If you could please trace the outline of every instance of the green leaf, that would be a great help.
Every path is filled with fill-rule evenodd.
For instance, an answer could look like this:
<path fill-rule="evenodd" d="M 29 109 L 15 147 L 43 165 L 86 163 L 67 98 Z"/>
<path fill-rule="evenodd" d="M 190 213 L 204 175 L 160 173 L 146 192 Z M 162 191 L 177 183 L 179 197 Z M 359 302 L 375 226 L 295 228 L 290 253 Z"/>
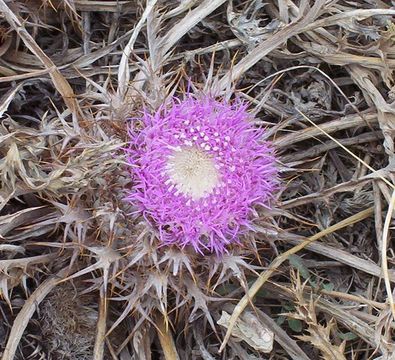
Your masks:
<path fill-rule="evenodd" d="M 334 287 L 334 284 L 332 283 L 325 283 L 327 284 L 322 284 L 323 289 L 327 291 L 333 291 Z"/>
<path fill-rule="evenodd" d="M 295 332 L 300 333 L 302 331 L 303 327 L 302 321 L 301 321 L 298 319 L 288 319 L 288 324 L 291 329 Z"/>
<path fill-rule="evenodd" d="M 267 289 L 266 289 L 260 288 L 262 289 L 259 289 L 255 296 L 258 298 L 260 297 L 264 298 L 268 296 L 269 293 Z"/>
<path fill-rule="evenodd" d="M 340 339 L 348 341 L 354 340 L 358 338 L 358 336 L 351 332 L 348 332 L 344 333 L 338 332 L 338 335 Z"/>
<path fill-rule="evenodd" d="M 285 322 L 286 318 L 285 316 L 281 315 L 277 318 L 276 323 L 280 326 Z"/>
<path fill-rule="evenodd" d="M 308 269 L 303 263 L 303 261 L 301 257 L 296 255 L 290 255 L 288 259 L 291 266 L 297 270 L 298 270 L 301 276 L 306 280 L 310 278 L 310 274 Z"/>
<path fill-rule="evenodd" d="M 222 284 L 221 286 L 217 287 L 216 291 L 219 295 L 224 296 L 226 296 L 238 288 L 239 287 L 233 284 Z"/>

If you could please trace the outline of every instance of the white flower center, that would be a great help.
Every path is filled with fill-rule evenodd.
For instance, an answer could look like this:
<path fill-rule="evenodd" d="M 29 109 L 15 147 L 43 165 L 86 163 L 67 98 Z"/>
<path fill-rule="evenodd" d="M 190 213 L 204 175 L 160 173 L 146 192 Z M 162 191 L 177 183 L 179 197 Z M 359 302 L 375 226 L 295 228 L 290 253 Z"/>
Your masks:
<path fill-rule="evenodd" d="M 183 147 L 181 148 L 177 148 L 168 159 L 167 165 L 166 167 L 169 178 L 178 191 L 185 195 L 191 196 L 193 200 L 199 199 L 211 193 L 214 188 L 219 184 L 219 175 L 213 159 L 206 153 L 194 147 Z"/>

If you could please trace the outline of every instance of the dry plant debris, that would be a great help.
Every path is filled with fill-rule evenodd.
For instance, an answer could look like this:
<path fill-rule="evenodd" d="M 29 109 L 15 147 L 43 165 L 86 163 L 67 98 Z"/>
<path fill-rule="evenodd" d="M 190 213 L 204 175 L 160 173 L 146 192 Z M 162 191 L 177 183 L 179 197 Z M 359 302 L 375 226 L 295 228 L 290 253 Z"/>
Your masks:
<path fill-rule="evenodd" d="M 394 294 L 395 268 L 394 235 L 395 177 L 394 2 L 385 0 L 272 0 L 149 0 L 145 1 L 25 0 L 0 0 L 0 359 L 167 359 L 395 359 L 395 319 Z M 246 102 L 257 128 L 263 129 L 276 150 L 282 186 L 271 209 L 256 207 L 256 218 L 238 246 L 220 256 L 160 245 L 157 234 L 142 216 L 135 216 L 134 204 L 124 200 L 133 185 L 124 149 L 128 146 L 130 128 L 139 133 L 143 129 L 142 112 L 153 113 L 171 99 L 182 98 L 187 93 L 212 95 L 231 102 L 238 98 Z M 223 311 L 230 315 L 224 327 L 219 325 Z M 260 344 L 257 334 L 266 334 L 268 341 Z"/>

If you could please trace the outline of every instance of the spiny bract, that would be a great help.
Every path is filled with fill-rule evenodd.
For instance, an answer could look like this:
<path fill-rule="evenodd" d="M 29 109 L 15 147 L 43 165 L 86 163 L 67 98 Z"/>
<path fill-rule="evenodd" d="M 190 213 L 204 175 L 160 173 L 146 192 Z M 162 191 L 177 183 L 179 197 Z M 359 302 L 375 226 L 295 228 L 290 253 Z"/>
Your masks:
<path fill-rule="evenodd" d="M 130 130 L 131 145 L 128 151 L 128 161 L 131 165 L 133 186 L 127 198 L 144 218 L 158 230 L 160 241 L 168 245 L 174 244 L 181 247 L 192 245 L 197 252 L 203 253 L 207 251 L 222 254 L 230 243 L 239 243 L 239 236 L 250 228 L 251 222 L 256 215 L 253 207 L 258 204 L 267 207 L 278 184 L 277 172 L 273 150 L 268 142 L 262 140 L 264 131 L 253 127 L 252 117 L 247 111 L 247 104 L 237 101 L 232 104 L 226 101 L 219 101 L 209 96 L 195 98 L 190 95 L 183 100 L 174 98 L 169 106 L 163 106 L 153 114 L 144 110 L 142 119 L 143 127 L 141 131 Z"/>

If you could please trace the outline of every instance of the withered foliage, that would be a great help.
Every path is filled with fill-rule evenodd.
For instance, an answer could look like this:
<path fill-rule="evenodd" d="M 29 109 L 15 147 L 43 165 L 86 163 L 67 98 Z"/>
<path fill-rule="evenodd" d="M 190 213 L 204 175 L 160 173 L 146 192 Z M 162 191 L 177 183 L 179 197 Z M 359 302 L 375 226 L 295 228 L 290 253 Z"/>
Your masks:
<path fill-rule="evenodd" d="M 346 359 L 390 359 L 394 357 L 395 306 L 392 291 L 395 280 L 393 243 L 395 99 L 393 72 L 395 65 L 395 10 L 391 1 L 303 0 L 202 0 L 92 1 L 72 0 L 0 0 L 0 355 L 2 360 L 21 359 Z M 155 109 L 171 96 L 180 96 L 187 91 L 203 91 L 229 98 L 238 96 L 251 103 L 251 110 L 276 146 L 283 185 L 272 210 L 258 209 L 261 217 L 244 245 L 219 259 L 214 255 L 201 256 L 190 251 L 160 247 L 153 229 L 124 201 L 125 193 L 132 185 L 122 149 L 127 145 L 129 125 L 137 131 L 141 125 L 138 120 L 141 108 Z M 236 332 L 217 323 L 224 309 L 235 317 L 249 305 Z M 265 352 L 255 330 L 274 338 L 274 346 Z M 243 341 L 240 337 L 250 336 L 255 341 Z"/>

